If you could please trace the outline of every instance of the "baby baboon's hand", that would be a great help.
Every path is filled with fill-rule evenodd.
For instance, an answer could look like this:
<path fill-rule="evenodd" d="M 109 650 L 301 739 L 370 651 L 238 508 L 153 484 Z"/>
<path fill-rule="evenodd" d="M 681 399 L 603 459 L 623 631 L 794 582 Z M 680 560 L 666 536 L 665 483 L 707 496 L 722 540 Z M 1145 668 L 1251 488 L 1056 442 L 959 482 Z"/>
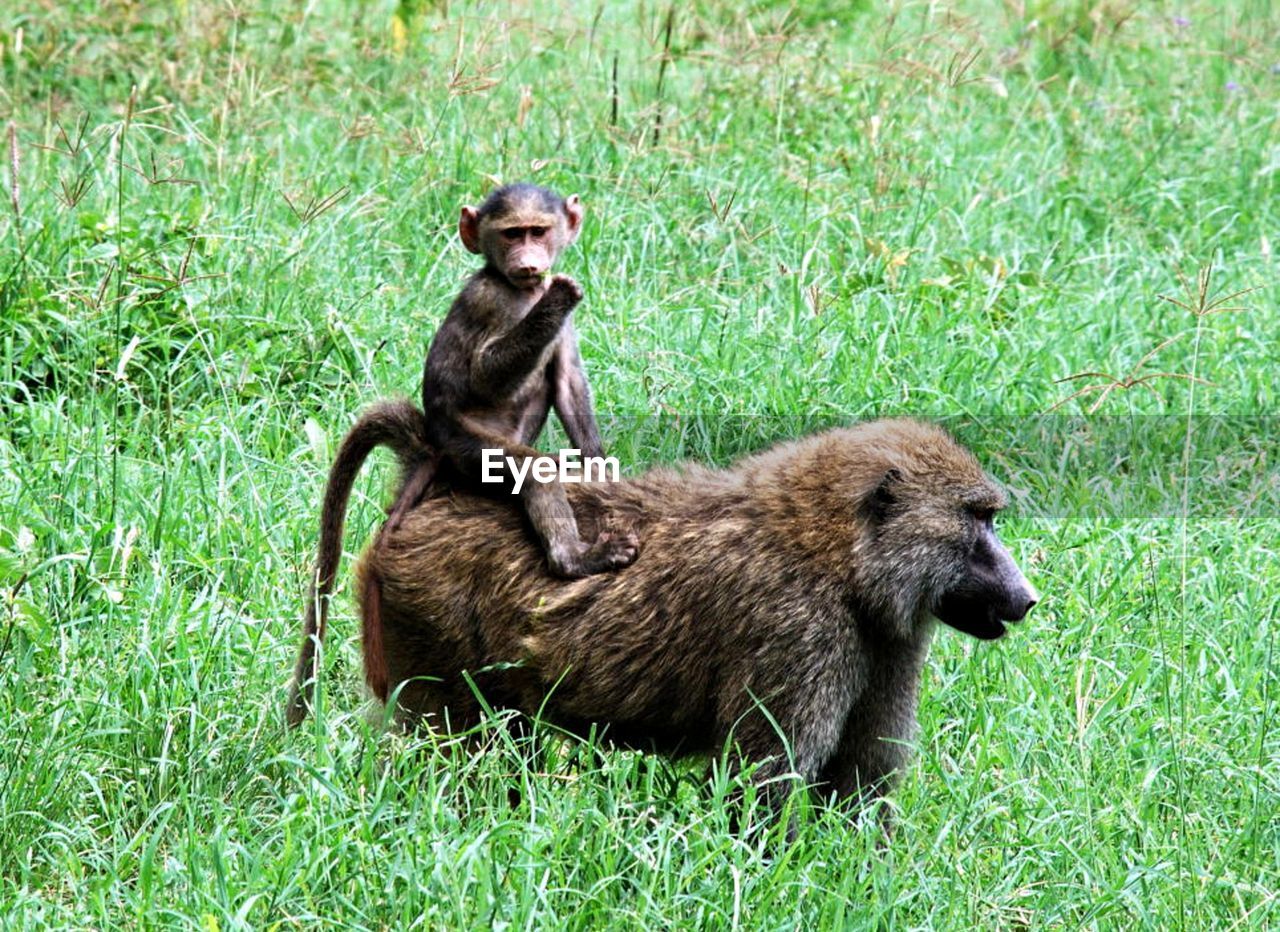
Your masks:
<path fill-rule="evenodd" d="M 557 273 L 552 278 L 540 302 L 556 309 L 568 311 L 573 309 L 583 298 L 583 292 L 581 288 L 571 277 Z"/>

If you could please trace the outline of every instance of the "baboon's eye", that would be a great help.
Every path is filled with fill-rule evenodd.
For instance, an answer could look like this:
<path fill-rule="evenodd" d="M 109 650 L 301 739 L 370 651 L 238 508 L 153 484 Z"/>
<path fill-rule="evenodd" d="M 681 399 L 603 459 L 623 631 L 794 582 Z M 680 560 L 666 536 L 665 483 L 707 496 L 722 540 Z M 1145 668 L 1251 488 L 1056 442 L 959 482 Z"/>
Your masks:
<path fill-rule="evenodd" d="M 528 233 L 534 238 L 541 238 L 547 233 L 548 229 L 547 227 L 539 226 L 536 226 L 529 228 Z"/>
<path fill-rule="evenodd" d="M 970 509 L 971 515 L 980 523 L 990 525 L 993 523 L 996 512 L 995 508 L 985 507 L 976 507 Z"/>
<path fill-rule="evenodd" d="M 503 237 L 510 241 L 517 241 L 523 238 L 523 230 L 519 228 L 506 228 L 501 231 Z"/>

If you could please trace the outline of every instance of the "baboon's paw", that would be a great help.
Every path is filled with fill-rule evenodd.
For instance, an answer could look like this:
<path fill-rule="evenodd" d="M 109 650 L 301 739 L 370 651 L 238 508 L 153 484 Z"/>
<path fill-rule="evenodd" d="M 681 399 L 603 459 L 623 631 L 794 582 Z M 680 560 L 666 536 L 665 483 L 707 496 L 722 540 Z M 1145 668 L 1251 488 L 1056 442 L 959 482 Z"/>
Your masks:
<path fill-rule="evenodd" d="M 633 533 L 617 534 L 603 531 L 599 536 L 589 552 L 589 557 L 594 556 L 601 569 L 617 569 L 630 565 L 638 558 L 640 550 L 639 540 Z"/>
<path fill-rule="evenodd" d="M 576 281 L 567 275 L 557 274 L 552 277 L 542 301 L 558 307 L 571 308 L 575 307 L 583 299 L 583 291 Z"/>

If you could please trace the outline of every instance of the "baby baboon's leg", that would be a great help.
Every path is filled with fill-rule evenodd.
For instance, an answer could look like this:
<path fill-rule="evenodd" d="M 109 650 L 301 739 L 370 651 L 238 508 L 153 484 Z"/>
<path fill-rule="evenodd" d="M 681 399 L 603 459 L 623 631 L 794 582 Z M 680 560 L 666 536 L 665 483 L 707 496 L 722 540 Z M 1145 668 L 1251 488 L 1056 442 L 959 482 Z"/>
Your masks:
<path fill-rule="evenodd" d="M 576 578 L 630 565 L 638 554 L 638 541 L 634 535 L 615 535 L 603 532 L 590 544 L 582 541 L 573 510 L 559 481 L 541 482 L 533 479 L 531 466 L 519 491 L 521 503 L 542 546 L 552 572 L 561 577 Z M 468 436 L 455 445 L 451 452 L 458 468 L 470 479 L 477 480 L 484 474 L 483 449 L 502 448 L 504 457 L 513 457 L 523 470 L 524 462 L 545 455 L 531 447 L 506 443 L 500 438 L 476 438 Z M 504 467 L 502 488 L 510 492 L 514 487 L 514 479 Z"/>

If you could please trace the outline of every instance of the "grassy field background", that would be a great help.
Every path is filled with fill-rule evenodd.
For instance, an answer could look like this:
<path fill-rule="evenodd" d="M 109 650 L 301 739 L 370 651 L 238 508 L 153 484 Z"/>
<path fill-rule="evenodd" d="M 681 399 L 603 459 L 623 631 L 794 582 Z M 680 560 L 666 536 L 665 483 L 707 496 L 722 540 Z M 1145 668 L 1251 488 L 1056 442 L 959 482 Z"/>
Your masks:
<path fill-rule="evenodd" d="M 1280 15 L 1269 2 L 1091 2 L 559 4 L 19 0 L 0 11 L 0 115 L 6 124 L 0 230 L 0 913 L 12 927 L 369 928 L 1259 928 L 1280 923 L 1280 738 L 1277 716 L 1280 293 L 1273 250 L 1280 247 Z M 877 413 L 946 417 L 1015 494 L 1002 533 L 1046 599 L 1024 626 L 992 645 L 940 629 L 924 681 L 918 754 L 893 800 L 899 830 L 883 851 L 875 830 L 798 799 L 799 842 L 782 847 L 774 830 L 729 834 L 723 776 L 631 754 L 575 759 L 562 744 L 517 745 L 496 728 L 483 755 L 383 734 L 366 719 L 345 563 L 318 716 L 286 735 L 281 717 L 329 455 L 361 406 L 386 394 L 418 395 L 423 349 L 473 260 L 455 241 L 455 215 L 496 179 L 529 179 L 583 195 L 589 220 L 563 266 L 587 291 L 576 318 L 608 445 L 630 471 L 687 457 L 724 462 L 773 438 Z M 376 526 L 389 463 L 363 477 L 346 542 L 354 554 Z"/>

